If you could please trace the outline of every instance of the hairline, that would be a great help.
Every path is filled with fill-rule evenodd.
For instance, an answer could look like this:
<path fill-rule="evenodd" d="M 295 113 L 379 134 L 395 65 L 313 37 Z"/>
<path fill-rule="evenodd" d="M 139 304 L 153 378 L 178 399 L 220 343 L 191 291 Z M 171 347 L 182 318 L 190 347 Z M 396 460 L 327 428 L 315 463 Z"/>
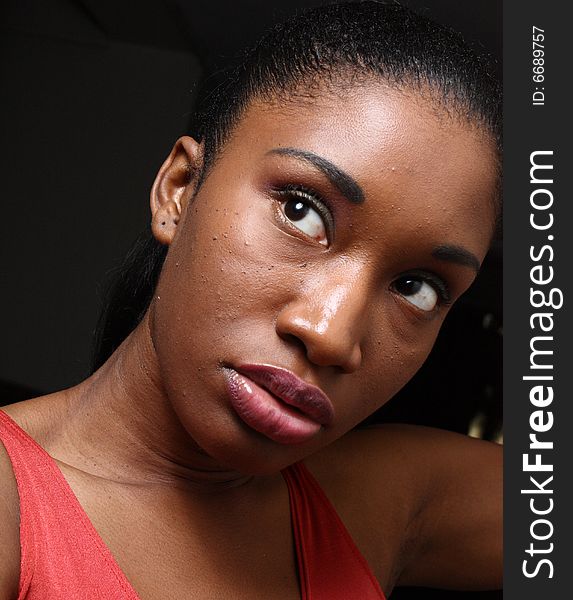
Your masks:
<path fill-rule="evenodd" d="M 329 95 L 346 98 L 357 90 L 374 84 L 394 93 L 405 94 L 412 99 L 417 98 L 427 103 L 427 107 L 433 107 L 432 113 L 440 123 L 446 117 L 461 126 L 465 126 L 483 134 L 484 140 L 489 140 L 492 148 L 492 157 L 497 173 L 498 188 L 500 187 L 501 171 L 501 147 L 496 135 L 485 119 L 471 109 L 462 98 L 457 98 L 429 82 L 416 80 L 412 75 L 406 75 L 400 80 L 390 76 L 386 77 L 369 69 L 359 70 L 353 65 L 341 65 L 333 75 L 332 67 L 314 76 L 306 76 L 279 88 L 261 90 L 251 96 L 246 103 L 236 110 L 222 137 L 212 147 L 209 154 L 203 153 L 203 161 L 195 193 L 198 192 L 223 153 L 246 114 L 258 103 L 261 108 L 268 107 L 284 109 L 290 106 L 300 106 L 308 102 L 315 102 L 319 95 Z M 498 221 L 501 211 L 500 192 L 492 200 L 495 225 Z M 214 136 L 214 132 L 205 132 L 201 140 L 204 150 L 207 135 Z M 348 87 L 348 83 L 354 83 L 353 89 Z"/>

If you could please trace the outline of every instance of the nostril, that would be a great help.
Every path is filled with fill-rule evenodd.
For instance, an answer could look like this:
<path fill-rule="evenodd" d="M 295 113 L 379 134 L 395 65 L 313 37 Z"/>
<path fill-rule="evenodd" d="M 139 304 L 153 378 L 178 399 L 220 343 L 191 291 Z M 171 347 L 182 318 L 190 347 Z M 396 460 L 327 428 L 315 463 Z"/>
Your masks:
<path fill-rule="evenodd" d="M 300 338 L 293 334 L 289 333 L 279 333 L 278 334 L 280 338 L 284 340 L 290 346 L 299 350 L 306 356 L 307 354 L 307 348 L 304 342 Z"/>

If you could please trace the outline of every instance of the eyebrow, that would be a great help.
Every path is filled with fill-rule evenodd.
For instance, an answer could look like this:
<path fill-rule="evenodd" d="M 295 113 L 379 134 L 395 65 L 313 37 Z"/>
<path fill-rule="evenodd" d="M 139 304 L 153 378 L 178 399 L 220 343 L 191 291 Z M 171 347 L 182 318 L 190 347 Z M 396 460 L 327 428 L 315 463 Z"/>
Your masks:
<path fill-rule="evenodd" d="M 355 204 L 360 204 L 364 202 L 364 192 L 355 180 L 349 175 L 328 160 L 309 151 L 288 147 L 284 148 L 275 148 L 267 153 L 291 156 L 295 158 L 303 160 L 310 163 L 321 171 L 327 178 L 341 193 L 346 198 L 351 202 Z"/>
<path fill-rule="evenodd" d="M 454 263 L 469 267 L 478 272 L 480 268 L 480 262 L 474 254 L 462 247 L 453 245 L 441 245 L 433 249 L 432 256 L 440 260 Z"/>

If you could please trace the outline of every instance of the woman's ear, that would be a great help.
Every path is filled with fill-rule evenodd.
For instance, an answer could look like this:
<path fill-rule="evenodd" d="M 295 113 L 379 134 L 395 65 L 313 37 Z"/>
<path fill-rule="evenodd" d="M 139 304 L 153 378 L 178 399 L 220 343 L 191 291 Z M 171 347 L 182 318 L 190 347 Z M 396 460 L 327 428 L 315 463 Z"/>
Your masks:
<path fill-rule="evenodd" d="M 151 190 L 150 205 L 152 216 L 151 225 L 152 233 L 156 240 L 162 244 L 169 245 L 173 240 L 182 212 L 186 204 L 194 194 L 202 166 L 203 154 L 202 145 L 189 136 L 184 136 L 178 139 L 169 155 L 159 170 Z"/>

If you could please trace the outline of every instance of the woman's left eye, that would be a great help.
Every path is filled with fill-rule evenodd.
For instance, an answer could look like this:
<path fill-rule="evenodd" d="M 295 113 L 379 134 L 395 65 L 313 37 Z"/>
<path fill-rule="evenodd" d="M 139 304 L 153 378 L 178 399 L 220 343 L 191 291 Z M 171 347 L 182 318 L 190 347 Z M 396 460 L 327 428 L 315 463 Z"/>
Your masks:
<path fill-rule="evenodd" d="M 398 278 L 393 284 L 394 290 L 404 297 L 407 301 L 423 311 L 428 312 L 433 311 L 440 302 L 444 304 L 449 303 L 449 295 L 446 286 L 443 282 L 429 280 L 420 276 L 409 275 Z"/>
<path fill-rule="evenodd" d="M 292 186 L 278 191 L 278 195 L 282 197 L 281 209 L 286 218 L 298 229 L 321 244 L 327 246 L 329 243 L 329 234 L 332 227 L 332 218 L 328 209 L 320 199 L 314 194 L 302 188 Z"/>

